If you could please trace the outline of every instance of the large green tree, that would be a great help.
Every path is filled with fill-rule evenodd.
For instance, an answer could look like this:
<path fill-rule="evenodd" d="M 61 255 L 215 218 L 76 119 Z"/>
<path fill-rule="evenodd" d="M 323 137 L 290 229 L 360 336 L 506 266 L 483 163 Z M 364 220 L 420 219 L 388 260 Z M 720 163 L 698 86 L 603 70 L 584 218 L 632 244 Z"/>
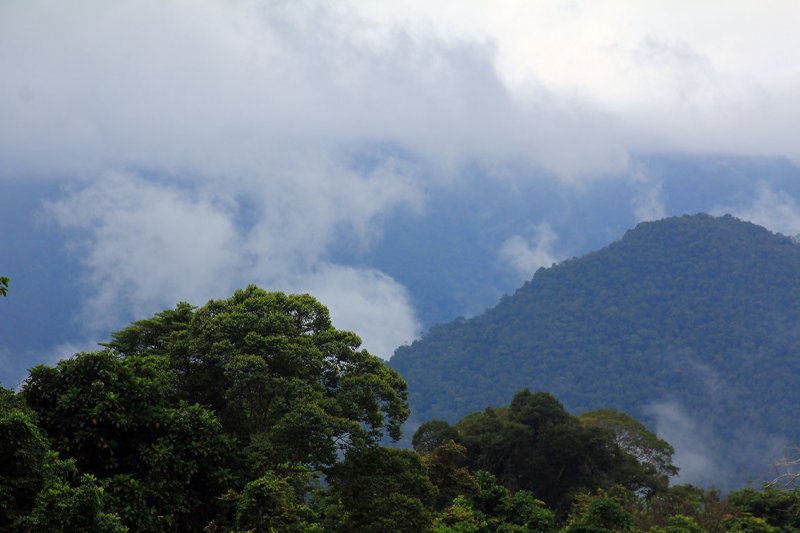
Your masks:
<path fill-rule="evenodd" d="M 620 484 L 633 491 L 652 494 L 666 489 L 667 485 L 662 476 L 649 465 L 640 461 L 633 453 L 620 446 L 613 428 L 598 424 L 583 423 L 576 417 L 569 414 L 558 400 L 546 392 L 533 393 L 526 388 L 516 394 L 508 408 L 491 408 L 466 416 L 453 427 L 458 434 L 457 442 L 466 448 L 471 470 L 484 470 L 497 477 L 498 482 L 512 491 L 526 490 L 552 507 L 560 518 L 566 517 L 575 496 L 580 493 Z M 413 441 L 420 450 L 427 450 L 454 433 L 445 421 L 423 423 Z"/>
<path fill-rule="evenodd" d="M 290 479 L 268 472 L 262 477 L 247 483 L 241 494 L 235 494 L 232 498 L 235 502 L 235 526 L 240 531 L 247 531 L 255 533 L 304 533 L 322 530 L 320 525 L 314 523 L 314 514 L 308 507 L 304 506 L 302 500 L 292 486 Z"/>
<path fill-rule="evenodd" d="M 600 409 L 581 414 L 577 417 L 583 424 L 601 427 L 613 431 L 616 443 L 625 451 L 634 457 L 649 479 L 648 487 L 651 491 L 664 490 L 668 487 L 670 478 L 676 476 L 679 470 L 672 462 L 672 457 L 674 450 L 671 445 L 646 428 L 642 423 L 625 413 L 618 412 L 612 409 Z"/>
<path fill-rule="evenodd" d="M 399 439 L 401 426 L 409 414 L 405 382 L 398 373 L 365 350 L 359 349 L 361 340 L 355 333 L 334 329 L 327 308 L 309 295 L 287 295 L 250 286 L 225 300 L 215 300 L 196 310 L 187 304 L 179 304 L 174 311 L 165 311 L 114 334 L 108 346 L 121 356 L 152 354 L 166 357 L 170 368 L 175 371 L 176 388 L 180 397 L 212 409 L 218 414 L 225 430 L 250 442 L 252 456 L 263 470 L 291 469 L 292 465 L 329 466 L 336 462 L 337 454 L 355 445 L 375 445 L 385 434 L 395 440 Z"/>
<path fill-rule="evenodd" d="M 93 476 L 78 471 L 74 459 L 62 460 L 57 453 L 49 450 L 46 437 L 36 423 L 36 416 L 13 391 L 0 387 L 0 518 L 0 532 L 19 533 L 37 531 L 83 531 L 89 533 L 125 533 L 126 529 L 115 515 L 108 513 L 103 488 Z"/>
<path fill-rule="evenodd" d="M 800 489 L 784 490 L 774 487 L 765 487 L 762 491 L 757 491 L 751 488 L 746 488 L 741 491 L 733 492 L 728 496 L 728 502 L 734 510 L 756 518 L 765 520 L 779 533 L 796 533 L 800 531 Z"/>
<path fill-rule="evenodd" d="M 607 492 L 601 489 L 594 494 L 583 494 L 578 497 L 571 512 L 567 526 L 562 532 L 566 533 L 619 533 L 632 530 L 633 522 L 633 517 L 630 512 L 626 511 L 623 506 L 627 496 L 623 487 L 614 487 L 611 491 Z M 700 533 L 698 530 L 690 533 Z"/>
<path fill-rule="evenodd" d="M 35 415 L 12 390 L 0 387 L 0 515 L 10 518 L 19 515 L 27 514 L 31 510 L 34 498 L 42 486 L 44 457 L 48 450 L 46 438 L 36 424 Z"/>
<path fill-rule="evenodd" d="M 41 365 L 33 368 L 21 394 L 35 413 L 50 445 L 79 470 L 95 476 L 105 499 L 122 517 L 126 525 L 136 531 L 197 531 L 207 526 L 217 531 L 235 531 L 242 528 L 293 530 L 306 527 L 307 519 L 297 520 L 289 515 L 305 512 L 304 495 L 321 473 L 330 473 L 344 453 L 354 449 L 366 454 L 385 437 L 396 440 L 408 415 L 405 382 L 381 360 L 360 348 L 358 335 L 333 328 L 327 308 L 308 295 L 288 296 L 251 286 L 226 300 L 211 301 L 199 309 L 184 302 L 113 334 L 106 350 L 79 354 L 52 367 Z M 282 517 L 269 517 L 270 509 L 281 509 Z"/>
<path fill-rule="evenodd" d="M 93 476 L 79 472 L 73 459 L 61 460 L 58 453 L 50 451 L 46 454 L 42 467 L 43 479 L 42 488 L 33 500 L 33 506 L 29 514 L 17 517 L 10 530 L 21 533 L 40 532 L 125 533 L 129 530 L 120 523 L 116 515 L 104 511 L 104 490 Z"/>
<path fill-rule="evenodd" d="M 637 497 L 632 499 L 626 507 L 634 515 L 634 530 L 643 531 L 673 528 L 677 526 L 677 522 L 684 522 L 684 527 L 687 520 L 694 522 L 704 531 L 711 533 L 719 533 L 728 529 L 726 524 L 735 511 L 727 501 L 723 499 L 720 491 L 715 489 L 708 490 L 689 484 L 671 486 L 669 489 L 650 498 Z"/>
<path fill-rule="evenodd" d="M 497 484 L 497 478 L 484 471 L 479 471 L 474 474 L 480 488 L 475 494 L 458 496 L 452 503 L 434 522 L 434 533 L 545 533 L 553 530 L 554 515 L 543 502 L 534 498 L 529 491 L 519 490 L 512 494 L 507 488 Z"/>
<path fill-rule="evenodd" d="M 329 501 L 326 511 L 327 528 L 333 533 L 424 533 L 430 530 L 432 519 L 432 507 L 437 491 L 429 479 L 426 466 L 419 455 L 408 450 L 395 449 L 378 446 L 370 448 L 353 448 L 348 452 L 344 462 L 337 466 L 331 477 Z"/>
<path fill-rule="evenodd" d="M 51 367 L 41 365 L 34 368 L 23 389 L 23 396 L 34 410 L 53 447 L 64 457 L 74 460 L 79 471 L 94 475 L 106 491 L 106 497 L 128 526 L 140 531 L 192 531 L 201 528 L 213 518 L 218 507 L 216 498 L 235 482 L 229 469 L 237 464 L 235 440 L 222 432 L 221 426 L 211 410 L 174 399 L 168 372 L 161 358 L 139 356 L 122 359 L 109 350 L 78 354 Z"/>

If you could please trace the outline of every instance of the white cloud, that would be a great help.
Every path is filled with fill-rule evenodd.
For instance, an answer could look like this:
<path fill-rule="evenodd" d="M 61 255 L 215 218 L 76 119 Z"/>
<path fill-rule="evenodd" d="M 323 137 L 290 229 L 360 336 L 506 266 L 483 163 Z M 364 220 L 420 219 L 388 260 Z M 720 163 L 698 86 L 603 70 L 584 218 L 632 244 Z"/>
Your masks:
<path fill-rule="evenodd" d="M 111 326 L 130 311 L 141 318 L 181 300 L 200 302 L 214 294 L 223 295 L 230 290 L 229 284 L 243 263 L 241 245 L 228 208 L 202 196 L 195 198 L 175 187 L 153 184 L 132 175 L 115 174 L 50 206 L 49 210 L 62 227 L 83 230 L 82 240 L 77 242 L 86 250 L 79 252 L 90 272 L 86 285 L 91 295 L 88 319 L 92 327 Z"/>
<path fill-rule="evenodd" d="M 37 358 L 42 364 L 49 365 L 54 365 L 64 359 L 68 359 L 81 352 L 92 352 L 105 349 L 97 343 L 102 342 L 108 342 L 109 338 L 102 341 L 95 340 L 69 341 L 58 345 L 47 351 L 47 356 Z"/>
<path fill-rule="evenodd" d="M 741 219 L 755 223 L 773 231 L 790 236 L 800 236 L 800 207 L 792 196 L 782 191 L 774 192 L 766 185 L 762 185 L 758 196 L 753 202 L 751 206 L 716 206 L 711 213 L 717 215 L 730 214 Z"/>
<path fill-rule="evenodd" d="M 507 239 L 503 244 L 500 250 L 500 257 L 512 265 L 523 278 L 530 279 L 540 267 L 549 267 L 557 260 L 552 247 L 559 237 L 547 222 L 531 227 L 529 232 L 531 236 L 527 238 L 519 235 L 515 235 Z"/>
<path fill-rule="evenodd" d="M 666 208 L 662 184 L 661 180 L 652 176 L 648 171 L 644 165 L 639 164 L 632 166 L 631 173 L 632 177 L 638 190 L 637 195 L 633 198 L 632 203 L 637 222 L 660 220 L 666 216 Z"/>
<path fill-rule="evenodd" d="M 112 174 L 48 206 L 48 212 L 73 235 L 73 241 L 87 268 L 88 301 L 83 323 L 96 333 L 118 326 L 123 317 L 143 318 L 183 300 L 200 306 L 209 299 L 228 297 L 235 289 L 254 282 L 269 290 L 311 293 L 331 309 L 335 327 L 352 330 L 362 336 L 366 348 L 388 359 L 397 345 L 415 338 L 420 329 L 404 288 L 380 272 L 331 265 L 325 256 L 339 226 L 366 242 L 371 238 L 374 217 L 398 204 L 418 201 L 414 189 L 400 187 L 404 180 L 389 178 L 398 168 L 386 164 L 365 176 L 343 173 L 333 181 L 316 183 L 313 172 L 297 174 L 298 180 L 276 180 L 263 185 L 257 180 L 234 187 L 233 191 L 248 191 L 262 212 L 255 214 L 251 225 L 236 224 L 237 199 L 223 189 L 207 183 L 192 187 L 154 183 L 132 174 Z"/>
<path fill-rule="evenodd" d="M 674 448 L 673 463 L 680 468 L 679 483 L 690 483 L 702 486 L 724 479 L 721 466 L 715 463 L 711 435 L 686 413 L 680 404 L 673 402 L 658 402 L 647 407 L 645 411 L 656 419 L 655 433 L 662 439 L 671 444 Z"/>
<path fill-rule="evenodd" d="M 293 292 L 308 292 L 329 307 L 334 324 L 337 328 L 356 332 L 361 338 L 366 348 L 373 354 L 389 360 L 397 347 L 418 337 L 422 327 L 417 321 L 406 289 L 388 276 L 378 271 L 326 264 L 308 276 L 290 282 Z"/>
<path fill-rule="evenodd" d="M 483 39 L 453 42 L 397 24 L 380 24 L 362 19 L 353 11 L 314 3 L 175 1 L 166 2 L 119 2 L 98 7 L 90 3 L 26 3 L 6 5 L 0 28 L 6 42 L 0 60 L 6 82 L 0 90 L 0 116 L 6 126 L 0 133 L 0 157 L 4 161 L 2 175 L 90 175 L 109 166 L 131 166 L 219 177 L 257 171 L 286 156 L 314 149 L 330 153 L 364 144 L 394 143 L 442 169 L 457 168 L 461 161 L 479 158 L 509 158 L 548 168 L 568 178 L 624 170 L 628 154 L 620 142 L 614 118 L 606 112 L 555 94 L 541 85 L 520 105 L 496 72 L 494 41 Z"/>
<path fill-rule="evenodd" d="M 800 17 L 800 4 L 789 2 L 739 2 L 734 6 L 717 2 L 638 2 L 634 0 L 613 0 L 605 2 L 536 2 L 521 0 L 487 3 L 479 0 L 384 2 L 354 0 L 361 12 L 371 19 L 389 22 L 400 20 L 419 31 L 432 31 L 444 41 L 489 40 L 497 49 L 495 63 L 500 78 L 517 100 L 536 100 L 542 87 L 555 96 L 555 106 L 568 97 L 616 118 L 615 130 L 609 131 L 627 151 L 725 152 L 746 155 L 783 155 L 800 162 L 800 153 L 793 127 L 800 117 L 800 102 L 795 96 L 800 80 L 800 38 L 792 23 Z M 579 159 L 585 155 L 576 150 L 574 156 Z"/>
<path fill-rule="evenodd" d="M 0 157 L 4 176 L 103 173 L 107 166 L 133 166 L 220 177 L 262 169 L 276 158 L 312 147 L 328 152 L 363 144 L 392 142 L 446 170 L 473 158 L 520 161 L 549 169 L 569 181 L 626 171 L 631 152 L 675 151 L 781 155 L 800 161 L 794 130 L 800 116 L 800 101 L 795 97 L 800 78 L 800 38 L 791 22 L 800 17 L 800 4 L 744 2 L 734 9 L 713 3 L 645 3 L 622 0 L 600 3 L 502 2 L 351 2 L 334 6 L 320 2 L 192 1 L 119 1 L 98 6 L 86 1 L 64 2 L 33 1 L 2 5 L 0 63 L 5 82 L 0 89 Z"/>

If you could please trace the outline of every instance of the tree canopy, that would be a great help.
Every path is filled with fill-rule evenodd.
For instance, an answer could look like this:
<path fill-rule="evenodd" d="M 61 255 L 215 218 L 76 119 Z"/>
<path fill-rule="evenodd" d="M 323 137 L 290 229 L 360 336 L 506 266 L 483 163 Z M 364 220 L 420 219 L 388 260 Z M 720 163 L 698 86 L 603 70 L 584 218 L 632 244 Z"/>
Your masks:
<path fill-rule="evenodd" d="M 566 516 L 577 494 L 618 484 L 647 497 L 665 491 L 669 483 L 669 477 L 677 472 L 671 461 L 671 453 L 660 457 L 664 472 L 656 471 L 648 461 L 649 455 L 637 454 L 637 448 L 621 446 L 617 432 L 610 426 L 586 422 L 569 414 L 558 400 L 549 393 L 524 389 L 515 395 L 509 407 L 490 408 L 468 415 L 452 426 L 443 421 L 432 421 L 420 426 L 414 437 L 417 448 L 425 451 L 443 445 L 441 436 L 448 436 L 466 448 L 469 469 L 487 471 L 496 477 L 500 484 L 512 491 L 524 490 L 547 503 L 562 517 Z M 618 414 L 613 420 L 620 419 L 631 427 L 639 429 L 640 423 L 626 415 Z M 663 443 L 644 429 L 642 435 Z M 588 417 L 593 420 L 600 417 L 595 415 Z"/>
<path fill-rule="evenodd" d="M 274 497 L 292 509 L 302 508 L 302 498 L 317 473 L 331 473 L 344 452 L 373 449 L 384 438 L 396 441 L 408 413 L 405 383 L 398 373 L 360 347 L 358 335 L 333 328 L 327 308 L 308 295 L 287 296 L 251 286 L 224 300 L 211 301 L 199 308 L 183 303 L 113 334 L 104 351 L 78 354 L 53 366 L 34 367 L 20 394 L 54 449 L 71 460 L 79 471 L 94 476 L 127 526 L 144 531 L 197 531 L 212 522 L 223 528 L 235 523 L 247 530 L 250 519 L 266 529 L 257 512 Z"/>
<path fill-rule="evenodd" d="M 309 295 L 288 296 L 251 286 L 237 292 L 230 299 L 212 301 L 197 310 L 184 303 L 114 334 L 109 347 L 121 357 L 149 355 L 165 357 L 174 376 L 178 398 L 214 409 L 226 430 L 250 442 L 265 466 L 274 468 L 282 464 L 306 464 L 318 467 L 334 463 L 337 453 L 355 445 L 373 445 L 385 435 L 394 440 L 399 439 L 401 426 L 409 414 L 405 381 L 378 358 L 359 348 L 361 341 L 357 334 L 334 329 L 327 308 Z"/>

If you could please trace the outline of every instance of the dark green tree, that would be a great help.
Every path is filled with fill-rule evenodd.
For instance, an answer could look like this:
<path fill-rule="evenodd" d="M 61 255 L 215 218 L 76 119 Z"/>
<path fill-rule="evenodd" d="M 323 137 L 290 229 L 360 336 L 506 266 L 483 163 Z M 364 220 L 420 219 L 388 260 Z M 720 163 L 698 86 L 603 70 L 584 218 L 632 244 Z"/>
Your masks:
<path fill-rule="evenodd" d="M 633 516 L 622 506 L 626 499 L 625 489 L 617 487 L 609 491 L 599 490 L 594 494 L 583 494 L 579 496 L 570 515 L 569 522 L 564 533 L 617 533 L 630 531 L 633 525 Z"/>
<path fill-rule="evenodd" d="M 429 480 L 427 470 L 420 456 L 408 450 L 393 449 L 378 446 L 370 448 L 354 448 L 348 451 L 345 461 L 335 468 L 330 479 L 329 504 L 326 510 L 326 530 L 337 533 L 424 533 L 430 530 L 432 519 L 431 509 L 437 492 Z"/>
<path fill-rule="evenodd" d="M 719 533 L 726 530 L 728 519 L 736 513 L 727 500 L 723 499 L 719 490 L 713 489 L 705 489 L 689 484 L 683 484 L 671 487 L 667 490 L 648 498 L 644 498 L 640 496 L 631 498 L 625 508 L 633 514 L 634 520 L 634 529 L 641 531 L 648 531 L 654 528 L 665 529 L 671 527 L 678 527 L 678 522 L 682 523 L 685 527 L 689 520 L 696 524 L 700 529 L 709 533 Z M 678 520 L 673 520 L 674 517 L 683 517 Z"/>
<path fill-rule="evenodd" d="M 86 474 L 80 474 L 73 459 L 61 460 L 56 452 L 48 451 L 43 464 L 43 489 L 35 496 L 30 514 L 17 518 L 10 531 L 21 532 L 58 532 L 69 533 L 74 532 L 97 533 L 124 533 L 129 530 L 119 522 L 119 518 L 115 515 L 104 511 L 104 490 L 93 476 Z"/>
<path fill-rule="evenodd" d="M 676 476 L 679 470 L 672 462 L 673 447 L 665 441 L 657 437 L 655 433 L 651 432 L 639 421 L 627 414 L 610 409 L 600 409 L 578 415 L 578 419 L 585 424 L 603 427 L 614 432 L 616 443 L 625 451 L 634 457 L 640 465 L 650 471 L 654 478 L 653 483 L 659 485 L 659 489 L 663 490 L 668 486 L 670 478 Z"/>
<path fill-rule="evenodd" d="M 484 515 L 474 510 L 472 504 L 468 498 L 462 495 L 455 498 L 450 506 L 437 516 L 433 525 L 432 533 L 478 533 L 485 531 L 491 527 L 485 518 Z"/>
<path fill-rule="evenodd" d="M 156 356 L 120 358 L 108 350 L 92 353 L 82 353 L 58 363 L 55 367 L 36 366 L 24 386 L 22 394 L 35 412 L 52 445 L 64 458 L 74 460 L 79 471 L 93 475 L 106 490 L 106 497 L 127 525 L 141 531 L 189 531 L 201 529 L 215 516 L 216 496 L 225 492 L 234 481 L 229 469 L 236 463 L 235 441 L 223 432 L 215 416 L 203 407 L 173 400 L 172 382 L 163 357 Z"/>
<path fill-rule="evenodd" d="M 439 511 L 452 503 L 455 497 L 462 495 L 476 495 L 481 491 L 477 480 L 470 472 L 466 466 L 468 462 L 466 448 L 452 441 L 448 441 L 443 443 L 422 458 L 427 468 L 430 481 L 439 490 L 435 507 Z"/>
<path fill-rule="evenodd" d="M 534 498 L 530 492 L 522 490 L 512 494 L 507 488 L 497 484 L 497 478 L 485 471 L 479 471 L 474 474 L 480 489 L 477 493 L 467 496 L 459 496 L 453 502 L 434 522 L 434 533 L 545 533 L 553 530 L 554 516 L 543 502 Z"/>
<path fill-rule="evenodd" d="M 156 355 L 167 356 L 170 342 L 187 330 L 196 308 L 185 302 L 179 302 L 174 309 L 166 310 L 155 314 L 152 318 L 135 321 L 132 326 L 117 332 L 112 333 L 112 342 L 99 344 L 112 349 L 116 352 L 125 356 L 144 355 Z"/>
<path fill-rule="evenodd" d="M 730 493 L 726 500 L 734 510 L 741 514 L 745 514 L 763 520 L 777 531 L 781 533 L 796 533 L 800 531 L 800 489 L 782 490 L 776 487 L 767 487 L 758 491 L 752 488 L 748 488 Z"/>
<path fill-rule="evenodd" d="M 35 423 L 35 415 L 12 390 L 0 387 L 0 515 L 8 518 L 8 522 L 14 517 L 28 514 L 32 508 L 36 494 L 41 490 L 43 482 L 43 462 L 48 449 L 47 440 Z M 0 531 L 4 531 L 4 526 L 0 525 Z"/>
<path fill-rule="evenodd" d="M 0 276 L 0 295 L 5 296 L 7 296 L 8 288 L 9 288 L 10 280 L 9 278 L 4 276 Z"/>
<path fill-rule="evenodd" d="M 441 420 L 431 420 L 424 423 L 417 429 L 412 438 L 412 445 L 415 451 L 423 455 L 429 454 L 439 446 L 448 441 L 457 441 L 459 438 L 458 430 L 445 421 Z"/>
<path fill-rule="evenodd" d="M 777 529 L 768 523 L 766 519 L 755 517 L 746 513 L 730 517 L 724 522 L 725 533 L 776 533 Z M 677 531 L 674 533 L 685 533 L 682 531 Z M 686 533 L 695 533 L 695 531 L 689 531 Z"/>
<path fill-rule="evenodd" d="M 408 413 L 405 382 L 379 359 L 361 349 L 357 335 L 333 328 L 327 309 L 309 295 L 288 296 L 251 286 L 227 300 L 212 301 L 199 309 L 184 303 L 113 334 L 106 351 L 79 354 L 52 367 L 34 367 L 21 393 L 34 412 L 52 447 L 66 459 L 74 460 L 78 470 L 95 476 L 106 500 L 132 529 L 139 531 L 235 531 L 239 529 L 316 527 L 313 519 L 283 521 L 269 515 L 272 502 L 285 501 L 292 513 L 309 514 L 303 497 L 324 471 L 329 472 L 348 449 L 368 450 L 386 436 L 396 441 Z"/>
<path fill-rule="evenodd" d="M 255 533 L 297 533 L 315 531 L 321 531 L 321 526 L 315 524 L 314 516 L 310 509 L 305 506 L 288 478 L 269 472 L 263 476 L 246 484 L 241 494 L 235 495 L 235 527 L 241 531 L 251 531 Z"/>
<path fill-rule="evenodd" d="M 639 462 L 636 457 L 619 446 L 613 429 L 598 425 L 581 423 L 578 418 L 571 416 L 553 396 L 544 392 L 532 393 L 526 389 L 516 394 L 509 408 L 488 409 L 467 416 L 456 424 L 460 441 L 468 450 L 469 465 L 472 470 L 485 470 L 496 476 L 499 483 L 512 491 L 526 490 L 552 507 L 561 520 L 566 516 L 576 495 L 621 484 L 630 490 L 652 494 L 667 488 L 662 479 L 650 467 Z"/>
<path fill-rule="evenodd" d="M 60 460 L 58 454 L 48 449 L 47 440 L 36 424 L 36 416 L 13 391 L 0 387 L 0 515 L 3 519 L 0 523 L 0 532 L 19 532 L 46 531 L 61 532 L 82 531 L 94 533 L 121 533 L 127 530 L 122 526 L 117 517 L 104 511 L 104 491 L 95 478 L 87 474 L 79 474 L 74 460 Z"/>
<path fill-rule="evenodd" d="M 375 445 L 385 434 L 395 440 L 399 438 L 401 425 L 409 415 L 406 385 L 397 372 L 389 368 L 378 358 L 359 348 L 361 341 L 356 334 L 333 328 L 327 308 L 309 295 L 288 296 L 282 293 L 270 293 L 251 285 L 226 300 L 215 300 L 196 310 L 182 303 L 173 311 L 160 313 L 152 319 L 137 322 L 114 335 L 114 341 L 108 345 L 123 357 L 142 354 L 165 355 L 174 371 L 180 397 L 213 409 L 219 416 L 225 430 L 249 442 L 251 456 L 261 470 L 290 470 L 296 465 L 309 465 L 318 468 L 334 464 L 338 453 L 352 446 Z"/>

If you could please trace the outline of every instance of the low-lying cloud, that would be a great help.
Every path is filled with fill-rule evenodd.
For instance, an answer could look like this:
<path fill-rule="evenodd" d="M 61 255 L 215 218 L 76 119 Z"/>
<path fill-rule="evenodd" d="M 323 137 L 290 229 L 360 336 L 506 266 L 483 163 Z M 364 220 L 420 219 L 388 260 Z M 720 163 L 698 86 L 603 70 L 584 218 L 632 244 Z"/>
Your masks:
<path fill-rule="evenodd" d="M 638 222 L 658 220 L 664 218 L 666 214 L 666 202 L 664 196 L 662 179 L 652 176 L 644 164 L 632 165 L 631 172 L 631 177 L 637 189 L 637 193 L 632 201 L 632 205 L 634 213 Z"/>
<path fill-rule="evenodd" d="M 540 267 L 549 267 L 558 260 L 552 247 L 559 237 L 548 223 L 542 223 L 529 228 L 529 236 L 514 235 L 505 241 L 500 250 L 500 258 L 508 262 L 524 279 L 530 279 Z"/>
<path fill-rule="evenodd" d="M 714 215 L 731 214 L 743 220 L 749 221 L 778 233 L 793 237 L 800 236 L 800 207 L 792 196 L 783 191 L 774 192 L 768 185 L 762 185 L 759 189 L 758 197 L 754 199 L 751 205 L 727 206 L 718 206 L 711 211 Z"/>
<path fill-rule="evenodd" d="M 678 402 L 674 401 L 652 403 L 644 411 L 655 419 L 655 431 L 658 436 L 672 445 L 675 450 L 673 458 L 673 463 L 680 468 L 679 482 L 706 486 L 713 483 L 719 483 L 721 479 L 727 479 L 723 471 L 726 466 L 717 463 L 711 434 L 709 428 L 705 428 L 692 418 Z"/>
<path fill-rule="evenodd" d="M 337 227 L 343 226 L 358 238 L 369 239 L 372 217 L 401 203 L 416 203 L 415 192 L 396 187 L 403 180 L 385 180 L 380 171 L 367 176 L 341 176 L 339 193 L 322 189 L 313 192 L 301 179 L 285 183 L 286 190 L 276 196 L 252 183 L 259 209 L 246 224 L 236 223 L 242 211 L 236 197 L 207 183 L 188 187 L 176 184 L 155 183 L 133 174 L 112 174 L 49 205 L 47 211 L 71 236 L 71 243 L 86 265 L 87 302 L 82 322 L 95 333 L 116 325 L 128 318 L 142 318 L 184 300 L 199 306 L 212 298 L 224 298 L 241 286 L 255 282 L 268 290 L 311 293 L 330 308 L 336 327 L 357 331 L 369 350 L 387 359 L 398 344 L 415 339 L 420 329 L 405 289 L 389 277 L 377 271 L 335 265 L 326 258 L 326 250 L 333 243 Z M 350 188 L 357 205 L 359 196 L 368 196 L 364 209 L 344 209 Z"/>

